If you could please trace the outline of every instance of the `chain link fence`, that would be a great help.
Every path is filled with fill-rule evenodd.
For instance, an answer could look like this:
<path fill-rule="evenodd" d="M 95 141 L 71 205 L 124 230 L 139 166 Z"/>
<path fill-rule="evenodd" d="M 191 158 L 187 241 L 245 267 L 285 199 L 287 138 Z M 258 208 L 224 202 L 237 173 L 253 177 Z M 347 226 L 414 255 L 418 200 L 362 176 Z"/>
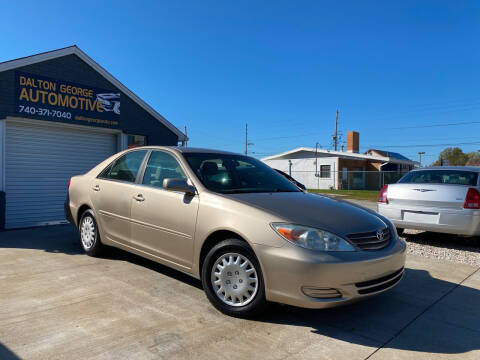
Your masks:
<path fill-rule="evenodd" d="M 345 169 L 340 171 L 317 172 L 313 171 L 291 171 L 291 175 L 294 179 L 303 184 L 309 189 L 330 189 L 353 190 L 379 190 L 386 184 L 390 184 L 396 182 L 409 171 L 367 171 L 347 170 Z"/>

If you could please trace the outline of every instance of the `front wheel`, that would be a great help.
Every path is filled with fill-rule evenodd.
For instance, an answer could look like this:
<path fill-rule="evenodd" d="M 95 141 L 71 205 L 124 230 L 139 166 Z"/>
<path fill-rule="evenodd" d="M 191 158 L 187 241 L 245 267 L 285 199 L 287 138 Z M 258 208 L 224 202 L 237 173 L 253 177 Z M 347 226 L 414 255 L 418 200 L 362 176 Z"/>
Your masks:
<path fill-rule="evenodd" d="M 103 250 L 103 246 L 101 242 L 97 224 L 93 211 L 89 209 L 84 212 L 79 223 L 80 243 L 83 250 L 90 256 L 99 256 Z"/>
<path fill-rule="evenodd" d="M 212 248 L 207 255 L 202 267 L 202 284 L 208 299 L 217 309 L 227 315 L 238 317 L 252 317 L 257 315 L 263 311 L 266 305 L 265 293 L 263 277 L 259 263 L 250 247 L 243 241 L 236 239 L 229 239 L 221 242 Z"/>

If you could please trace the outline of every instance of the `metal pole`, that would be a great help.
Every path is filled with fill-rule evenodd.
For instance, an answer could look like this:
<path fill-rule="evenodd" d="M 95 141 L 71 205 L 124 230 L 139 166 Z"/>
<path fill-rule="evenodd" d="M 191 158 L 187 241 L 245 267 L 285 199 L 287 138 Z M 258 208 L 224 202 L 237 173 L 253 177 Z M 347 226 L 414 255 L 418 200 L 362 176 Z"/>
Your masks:
<path fill-rule="evenodd" d="M 418 152 L 419 156 L 419 162 L 421 168 L 422 165 L 422 155 L 426 153 L 422 151 L 423 152 Z"/>
<path fill-rule="evenodd" d="M 188 143 L 188 142 L 187 138 L 188 140 L 187 131 L 187 126 L 185 126 L 184 129 L 185 129 L 184 134 L 185 132 L 185 139 L 186 139 L 184 143 L 184 146 L 187 147 Z"/>
<path fill-rule="evenodd" d="M 334 150 L 337 151 L 338 134 L 338 115 L 339 113 L 337 108 L 336 113 L 335 129 L 334 142 Z"/>

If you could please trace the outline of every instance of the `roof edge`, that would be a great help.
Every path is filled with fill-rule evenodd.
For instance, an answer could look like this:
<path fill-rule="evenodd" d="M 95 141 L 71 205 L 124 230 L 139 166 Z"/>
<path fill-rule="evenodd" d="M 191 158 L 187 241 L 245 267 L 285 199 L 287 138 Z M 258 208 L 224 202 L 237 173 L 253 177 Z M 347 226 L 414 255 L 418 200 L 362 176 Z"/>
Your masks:
<path fill-rule="evenodd" d="M 389 157 L 369 155 L 364 154 L 333 151 L 323 149 L 319 149 L 303 147 L 299 147 L 292 150 L 262 158 L 262 161 L 270 160 L 274 160 L 284 156 L 292 154 L 303 151 L 310 152 L 317 152 L 323 154 L 331 154 L 332 156 L 347 157 L 354 157 L 359 159 L 388 162 L 390 163 L 407 164 L 411 164 L 415 165 L 419 162 L 412 160 L 406 160 Z"/>

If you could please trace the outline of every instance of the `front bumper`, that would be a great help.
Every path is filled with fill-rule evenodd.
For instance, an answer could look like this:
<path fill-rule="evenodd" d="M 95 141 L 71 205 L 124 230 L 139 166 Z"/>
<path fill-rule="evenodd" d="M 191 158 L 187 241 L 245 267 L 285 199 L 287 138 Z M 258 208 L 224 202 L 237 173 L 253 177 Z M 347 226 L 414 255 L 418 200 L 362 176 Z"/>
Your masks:
<path fill-rule="evenodd" d="M 462 209 L 445 209 L 418 207 L 408 207 L 400 208 L 390 204 L 377 204 L 377 209 L 379 213 L 389 219 L 396 227 L 401 228 L 414 229 L 435 232 L 469 236 L 476 236 L 480 235 L 480 211 L 476 210 Z M 434 213 L 438 214 L 435 223 L 420 222 L 404 221 L 404 211 L 425 212 Z"/>
<path fill-rule="evenodd" d="M 402 239 L 396 238 L 385 249 L 373 251 L 337 252 L 327 252 L 323 253 L 307 250 L 288 243 L 284 246 L 279 248 L 259 245 L 255 246 L 255 250 L 262 264 L 266 286 L 266 294 L 267 300 L 307 308 L 325 308 L 337 306 L 356 301 L 385 291 L 396 285 L 401 279 L 403 275 L 406 255 L 406 244 Z"/>

